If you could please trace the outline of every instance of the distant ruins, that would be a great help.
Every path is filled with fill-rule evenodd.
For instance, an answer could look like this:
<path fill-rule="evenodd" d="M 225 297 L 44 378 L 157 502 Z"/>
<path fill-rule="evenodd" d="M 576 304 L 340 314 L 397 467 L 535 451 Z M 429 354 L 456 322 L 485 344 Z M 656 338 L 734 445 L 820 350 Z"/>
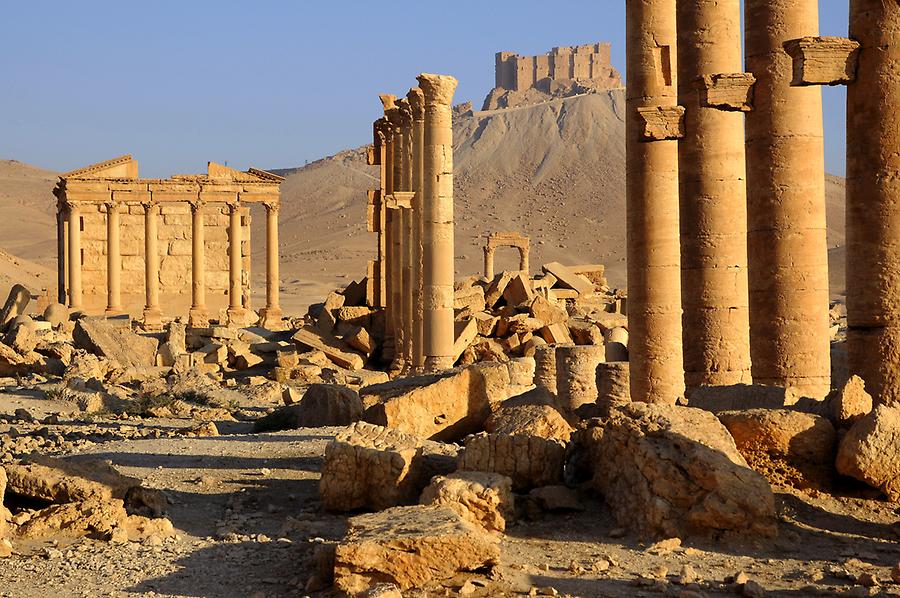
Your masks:
<path fill-rule="evenodd" d="M 510 52 L 497 52 L 495 59 L 495 88 L 485 101 L 484 110 L 523 105 L 551 97 L 566 97 L 572 95 L 622 87 L 621 76 L 611 63 L 609 42 L 571 47 L 555 47 L 548 54 L 533 56 L 523 56 Z"/>
<path fill-rule="evenodd" d="M 227 321 L 235 325 L 255 322 L 250 299 L 250 204 L 264 204 L 267 214 L 267 304 L 261 313 L 263 321 L 274 327 L 281 319 L 278 290 L 278 217 L 281 177 L 254 168 L 244 172 L 209 162 L 207 175 L 180 175 L 166 179 L 138 179 L 138 163 L 129 155 L 63 174 L 54 191 L 58 201 L 58 300 L 73 310 L 111 315 L 142 312 L 145 326 L 159 327 L 164 312 L 177 315 L 184 311 L 193 326 L 205 326 L 210 319 L 219 319 L 218 310 L 227 308 Z"/>

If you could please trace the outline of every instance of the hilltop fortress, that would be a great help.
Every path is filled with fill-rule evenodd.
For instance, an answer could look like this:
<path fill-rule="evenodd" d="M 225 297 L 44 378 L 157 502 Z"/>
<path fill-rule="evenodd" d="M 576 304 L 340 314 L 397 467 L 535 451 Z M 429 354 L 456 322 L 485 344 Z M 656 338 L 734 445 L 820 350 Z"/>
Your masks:
<path fill-rule="evenodd" d="M 489 93 L 484 105 L 485 110 L 526 105 L 545 101 L 551 97 L 566 97 L 577 94 L 622 87 L 621 74 L 610 64 L 611 44 L 607 42 L 569 47 L 555 47 L 547 54 L 532 56 L 523 56 L 510 52 L 497 52 L 495 60 L 495 89 Z"/>

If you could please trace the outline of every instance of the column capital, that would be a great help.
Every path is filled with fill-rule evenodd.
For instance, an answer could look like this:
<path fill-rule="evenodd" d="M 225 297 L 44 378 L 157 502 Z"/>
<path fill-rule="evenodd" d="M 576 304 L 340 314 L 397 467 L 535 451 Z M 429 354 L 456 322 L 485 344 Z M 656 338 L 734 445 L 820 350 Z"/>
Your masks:
<path fill-rule="evenodd" d="M 198 197 L 192 198 L 186 200 L 191 207 L 192 212 L 195 212 L 203 208 L 207 203 L 207 201 Z"/>
<path fill-rule="evenodd" d="M 441 105 L 450 106 L 458 83 L 457 79 L 448 75 L 443 75 L 424 73 L 416 77 L 423 92 L 425 105 Z"/>
<path fill-rule="evenodd" d="M 234 213 L 238 211 L 242 205 L 239 199 L 235 198 L 235 199 L 228 200 L 224 202 L 229 212 L 229 214 Z"/>
<path fill-rule="evenodd" d="M 392 94 L 379 94 L 379 100 L 381 101 L 383 108 L 386 113 L 390 109 L 394 107 L 396 102 L 397 97 Z"/>
<path fill-rule="evenodd" d="M 151 193 L 150 199 L 143 199 L 138 203 L 146 210 L 152 208 L 159 204 L 158 200 L 154 200 Z"/>
<path fill-rule="evenodd" d="M 424 105 L 425 107 L 425 100 L 423 91 L 420 87 L 415 87 L 410 89 L 406 96 L 412 115 L 413 121 L 420 121 L 424 120 L 425 114 Z"/>
<path fill-rule="evenodd" d="M 409 100 L 406 98 L 402 98 L 397 103 L 399 114 L 398 120 L 401 130 L 406 130 L 411 127 L 413 116 Z"/>
<path fill-rule="evenodd" d="M 402 118 L 400 107 L 395 105 L 385 110 L 385 117 L 389 124 L 389 134 L 396 134 L 401 126 Z"/>
<path fill-rule="evenodd" d="M 111 199 L 102 203 L 106 207 L 107 213 L 113 211 L 118 211 L 123 202 L 116 201 Z"/>
<path fill-rule="evenodd" d="M 265 207 L 268 212 L 275 212 L 277 213 L 280 209 L 280 200 L 267 200 L 262 202 L 261 202 Z"/>

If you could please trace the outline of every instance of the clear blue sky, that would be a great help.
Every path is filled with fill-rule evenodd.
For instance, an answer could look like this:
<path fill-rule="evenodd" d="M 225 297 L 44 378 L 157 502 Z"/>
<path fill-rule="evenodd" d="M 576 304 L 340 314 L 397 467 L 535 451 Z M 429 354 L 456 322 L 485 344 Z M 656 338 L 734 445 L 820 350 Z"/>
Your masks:
<path fill-rule="evenodd" d="M 388 4 L 369 0 L 302 1 L 160 0 L 140 2 L 30 0 L 4 4 L 0 11 L 0 158 L 15 159 L 55 170 L 67 170 L 130 152 L 139 159 L 142 177 L 205 171 L 205 161 L 228 161 L 231 166 L 269 168 L 293 166 L 369 142 L 371 121 L 379 116 L 378 92 L 405 92 L 422 71 L 452 74 L 461 80 L 456 100 L 480 104 L 493 83 L 493 56 L 498 49 L 530 54 L 547 52 L 551 47 L 611 40 L 614 65 L 624 72 L 624 2 L 620 0 L 523 0 L 485 3 L 468 0 L 397 0 Z M 826 161 L 831 172 L 844 173 L 844 89 L 826 89 Z M 848 0 L 820 0 L 823 35 L 846 35 Z"/>

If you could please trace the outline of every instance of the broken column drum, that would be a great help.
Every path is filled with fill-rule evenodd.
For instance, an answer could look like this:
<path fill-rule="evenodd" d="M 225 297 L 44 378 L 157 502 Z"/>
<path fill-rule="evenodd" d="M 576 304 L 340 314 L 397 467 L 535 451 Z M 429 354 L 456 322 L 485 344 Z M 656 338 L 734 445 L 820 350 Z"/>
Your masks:
<path fill-rule="evenodd" d="M 710 101 L 717 87 L 743 86 L 749 78 L 743 76 L 740 34 L 741 0 L 696 0 L 678 3 L 678 102 L 685 108 L 684 137 L 679 143 L 679 172 L 683 346 L 685 381 L 688 388 L 704 385 L 726 385 L 750 382 L 749 308 L 747 269 L 746 178 L 745 171 L 743 102 L 724 106 Z"/>
<path fill-rule="evenodd" d="M 847 200 L 846 204 L 848 351 L 850 373 L 859 375 L 865 380 L 868 391 L 879 401 L 890 404 L 900 403 L 900 2 L 881 0 L 850 0 L 850 37 L 860 43 L 856 81 L 848 85 L 847 144 Z"/>
<path fill-rule="evenodd" d="M 562 412 L 572 412 L 582 405 L 596 402 L 598 397 L 597 390 L 597 366 L 604 361 L 605 349 L 604 345 L 571 345 L 557 347 L 555 359 L 556 365 L 557 405 Z"/>
<path fill-rule="evenodd" d="M 454 358 L 453 347 L 455 339 L 454 318 L 454 275 L 453 169 L 452 118 L 451 105 L 457 82 L 454 77 L 422 73 L 417 79 L 424 95 L 425 106 L 423 212 L 423 341 L 426 371 L 438 371 L 452 367 Z"/>
<path fill-rule="evenodd" d="M 678 182 L 678 140 L 681 124 L 676 98 L 676 19 L 675 0 L 626 0 L 627 39 L 626 138 L 626 207 L 631 379 L 631 395 L 634 400 L 674 404 L 684 391 L 684 375 L 682 355 Z"/>
<path fill-rule="evenodd" d="M 557 345 L 553 344 L 551 345 L 540 345 L 536 347 L 534 355 L 535 363 L 534 385 L 538 388 L 546 389 L 552 395 L 557 395 L 557 378 L 556 351 Z"/>
<path fill-rule="evenodd" d="M 824 187 L 824 151 L 821 90 L 816 87 L 792 87 L 792 60 L 782 45 L 789 40 L 818 34 L 818 0 L 745 0 L 745 45 L 747 70 L 756 77 L 753 110 L 746 114 L 748 248 L 752 376 L 755 383 L 795 387 L 808 397 L 823 397 L 830 390 L 830 353 L 828 276 Z"/>
<path fill-rule="evenodd" d="M 614 407 L 630 403 L 629 378 L 629 364 L 626 360 L 616 362 L 606 362 L 598 364 L 596 371 L 597 403 L 600 407 L 602 415 L 607 416 Z"/>

